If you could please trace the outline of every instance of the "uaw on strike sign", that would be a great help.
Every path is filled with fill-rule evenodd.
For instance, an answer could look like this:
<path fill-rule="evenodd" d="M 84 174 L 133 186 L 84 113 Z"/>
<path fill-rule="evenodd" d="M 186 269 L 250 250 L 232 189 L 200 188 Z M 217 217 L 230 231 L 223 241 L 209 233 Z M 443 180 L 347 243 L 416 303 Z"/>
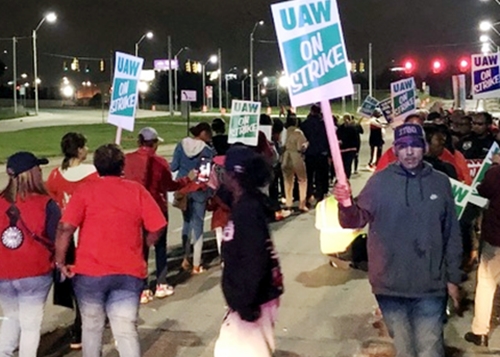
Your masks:
<path fill-rule="evenodd" d="M 312 103 L 353 94 L 354 90 L 348 69 L 345 47 L 336 0 L 294 0 L 275 4 L 271 6 L 280 49 L 284 67 L 288 77 L 289 87 L 289 93 L 292 105 L 296 107 Z"/>
<path fill-rule="evenodd" d="M 116 61 L 112 92 L 112 96 L 109 109 L 108 122 L 120 128 L 133 131 L 136 111 L 138 100 L 138 85 L 143 65 L 143 59 L 119 52 L 116 52 Z"/>
<path fill-rule="evenodd" d="M 472 55 L 472 69 L 473 99 L 479 99 L 496 98 L 500 97 L 500 53 L 495 53 L 493 54 L 480 54 Z"/>

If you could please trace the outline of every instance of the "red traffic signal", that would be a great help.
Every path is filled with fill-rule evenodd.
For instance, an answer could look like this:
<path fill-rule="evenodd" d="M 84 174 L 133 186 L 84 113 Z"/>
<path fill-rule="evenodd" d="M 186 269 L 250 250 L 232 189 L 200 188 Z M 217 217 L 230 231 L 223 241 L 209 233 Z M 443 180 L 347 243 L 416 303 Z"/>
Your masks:
<path fill-rule="evenodd" d="M 470 63 L 468 59 L 464 58 L 461 58 L 459 64 L 459 68 L 461 72 L 466 72 L 468 71 L 470 67 Z"/>
<path fill-rule="evenodd" d="M 440 60 L 434 60 L 432 63 L 432 69 L 433 73 L 440 73 L 444 69 L 444 65 L 442 61 Z"/>
<path fill-rule="evenodd" d="M 410 60 L 406 60 L 404 63 L 404 69 L 405 73 L 409 74 L 413 72 L 415 69 L 415 65 L 414 61 Z"/>

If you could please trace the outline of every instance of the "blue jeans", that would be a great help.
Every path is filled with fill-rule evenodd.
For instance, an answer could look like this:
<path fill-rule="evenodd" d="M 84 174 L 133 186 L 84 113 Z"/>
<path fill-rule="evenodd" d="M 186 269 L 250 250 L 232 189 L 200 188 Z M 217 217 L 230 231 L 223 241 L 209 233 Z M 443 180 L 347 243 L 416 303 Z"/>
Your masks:
<path fill-rule="evenodd" d="M 390 333 L 393 338 L 397 352 L 397 356 L 404 357 L 445 357 L 443 330 L 445 318 L 447 297 L 442 296 L 419 298 L 409 298 L 381 295 L 375 295 Z"/>
<path fill-rule="evenodd" d="M 203 246 L 203 242 L 204 220 L 206 208 L 206 201 L 198 201 L 189 196 L 188 199 L 187 209 L 183 213 L 183 219 L 182 238 L 185 254 L 185 258 L 188 258 L 191 253 L 191 231 L 194 235 L 193 265 L 198 267 L 201 263 L 201 258 Z"/>
<path fill-rule="evenodd" d="M 168 271 L 167 260 L 168 259 L 167 252 L 167 227 L 162 232 L 157 242 L 154 246 L 155 256 L 155 261 L 157 284 L 167 284 L 167 275 Z M 144 257 L 147 265 L 148 264 L 150 247 L 144 244 Z M 148 280 L 149 274 L 148 272 L 148 277 L 144 280 L 145 284 L 145 289 L 149 288 Z M 168 222 L 168 216 L 167 219 Z"/>
<path fill-rule="evenodd" d="M 143 279 L 126 275 L 111 275 L 99 277 L 76 275 L 73 279 L 75 293 L 79 304 L 82 317 L 82 333 L 83 357 L 101 357 L 102 336 L 105 325 L 105 317 L 108 316 L 113 334 L 118 346 L 119 356 L 124 357 L 140 357 L 140 351 L 139 338 L 136 326 L 139 306 L 140 295 L 144 286 Z"/>
<path fill-rule="evenodd" d="M 19 279 L 5 280 L 0 280 L 0 303 L 3 313 L 3 319 L 0 330 L 0 357 L 9 357 L 14 355 L 14 351 L 19 347 L 19 357 L 36 357 L 40 339 L 40 331 L 43 317 L 44 307 L 52 282 L 52 274 L 40 276 Z"/>

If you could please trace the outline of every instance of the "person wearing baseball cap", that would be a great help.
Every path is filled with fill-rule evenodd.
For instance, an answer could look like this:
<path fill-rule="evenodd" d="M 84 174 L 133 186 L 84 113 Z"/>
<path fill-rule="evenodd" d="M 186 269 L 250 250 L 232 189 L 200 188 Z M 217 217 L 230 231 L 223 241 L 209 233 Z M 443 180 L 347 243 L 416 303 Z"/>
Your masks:
<path fill-rule="evenodd" d="M 138 150 L 125 154 L 125 159 L 124 178 L 138 182 L 142 185 L 149 191 L 164 214 L 166 219 L 168 216 L 168 211 L 167 192 L 179 190 L 189 184 L 192 180 L 188 177 L 182 178 L 178 180 L 173 180 L 171 170 L 167 160 L 156 153 L 158 148 L 159 143 L 164 141 L 153 127 L 145 127 L 140 130 L 138 136 Z M 154 294 L 156 298 L 164 298 L 174 294 L 174 288 L 167 284 L 167 252 L 166 248 L 167 244 L 167 229 L 165 228 L 155 246 L 156 277 L 157 282 Z M 145 287 L 141 295 L 141 303 L 144 304 L 153 300 L 153 293 L 149 286 L 147 277 L 145 283 Z M 144 257 L 147 262 L 149 253 L 149 247 L 145 252 Z"/>
<path fill-rule="evenodd" d="M 342 228 L 362 228 L 369 223 L 367 246 L 369 261 L 369 281 L 399 356 L 444 356 L 444 325 L 448 295 L 452 298 L 455 308 L 460 312 L 459 289 L 463 274 L 460 268 L 462 261 L 462 243 L 451 184 L 448 177 L 423 161 L 426 145 L 423 128 L 417 124 L 405 123 L 395 129 L 393 148 L 397 161 L 371 176 L 359 195 L 351 200 L 351 188 L 347 185 L 337 184 L 334 188 L 334 195 L 339 203 L 339 220 Z M 349 206 L 342 203 L 347 201 L 351 201 Z"/>
<path fill-rule="evenodd" d="M 40 166 L 48 163 L 47 159 L 37 157 L 29 152 L 18 152 L 8 158 L 6 168 L 9 178 L 8 184 L 0 193 L 0 306 L 3 313 L 3 319 L 0 331 L 0 355 L 12 356 L 17 348 L 20 356 L 36 356 L 40 338 L 40 331 L 46 300 L 53 281 L 52 274 L 54 266 L 53 255 L 56 230 L 61 214 L 58 206 L 50 197 L 44 185 Z"/>

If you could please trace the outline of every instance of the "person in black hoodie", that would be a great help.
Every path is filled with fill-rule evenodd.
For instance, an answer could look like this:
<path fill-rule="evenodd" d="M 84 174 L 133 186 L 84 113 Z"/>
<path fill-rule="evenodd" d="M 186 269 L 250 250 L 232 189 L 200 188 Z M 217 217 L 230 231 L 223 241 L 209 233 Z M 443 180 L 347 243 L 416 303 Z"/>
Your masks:
<path fill-rule="evenodd" d="M 458 176 L 456 171 L 453 165 L 447 162 L 442 161 L 439 157 L 443 154 L 446 144 L 446 134 L 440 126 L 434 124 L 430 124 L 424 126 L 425 135 L 428 149 L 424 156 L 424 161 L 430 164 L 434 169 L 443 173 L 449 177 L 453 179 L 458 180 Z"/>
<path fill-rule="evenodd" d="M 307 197 L 309 201 L 314 197 L 318 202 L 322 200 L 328 192 L 329 184 L 329 146 L 324 122 L 320 106 L 313 105 L 307 118 L 300 126 L 301 129 L 309 143 L 309 145 L 305 153 L 305 160 L 306 166 L 308 187 L 307 192 Z"/>
<path fill-rule="evenodd" d="M 224 155 L 229 148 L 228 140 L 228 136 L 229 135 L 225 134 L 226 129 L 226 125 L 224 121 L 220 118 L 216 118 L 211 122 L 211 127 L 214 134 L 212 138 L 212 143 L 217 155 Z"/>
<path fill-rule="evenodd" d="M 353 119 L 350 114 L 345 114 L 343 117 L 343 122 L 338 128 L 337 134 L 338 136 L 344 169 L 345 172 L 348 179 L 350 179 L 352 171 L 352 165 L 355 158 L 357 154 L 359 147 L 359 135 L 355 126 Z"/>
<path fill-rule="evenodd" d="M 235 145 L 226 153 L 224 185 L 231 192 L 230 219 L 225 229 L 222 247 L 222 256 L 224 263 L 222 278 L 222 290 L 228 306 L 228 311 L 222 325 L 219 337 L 216 343 L 214 357 L 239 356 L 271 357 L 275 347 L 273 330 L 279 303 L 279 298 L 283 291 L 283 280 L 278 259 L 273 244 L 267 222 L 273 217 L 273 212 L 267 208 L 265 195 L 258 189 L 271 181 L 271 169 L 265 159 L 249 148 L 242 145 Z"/>

